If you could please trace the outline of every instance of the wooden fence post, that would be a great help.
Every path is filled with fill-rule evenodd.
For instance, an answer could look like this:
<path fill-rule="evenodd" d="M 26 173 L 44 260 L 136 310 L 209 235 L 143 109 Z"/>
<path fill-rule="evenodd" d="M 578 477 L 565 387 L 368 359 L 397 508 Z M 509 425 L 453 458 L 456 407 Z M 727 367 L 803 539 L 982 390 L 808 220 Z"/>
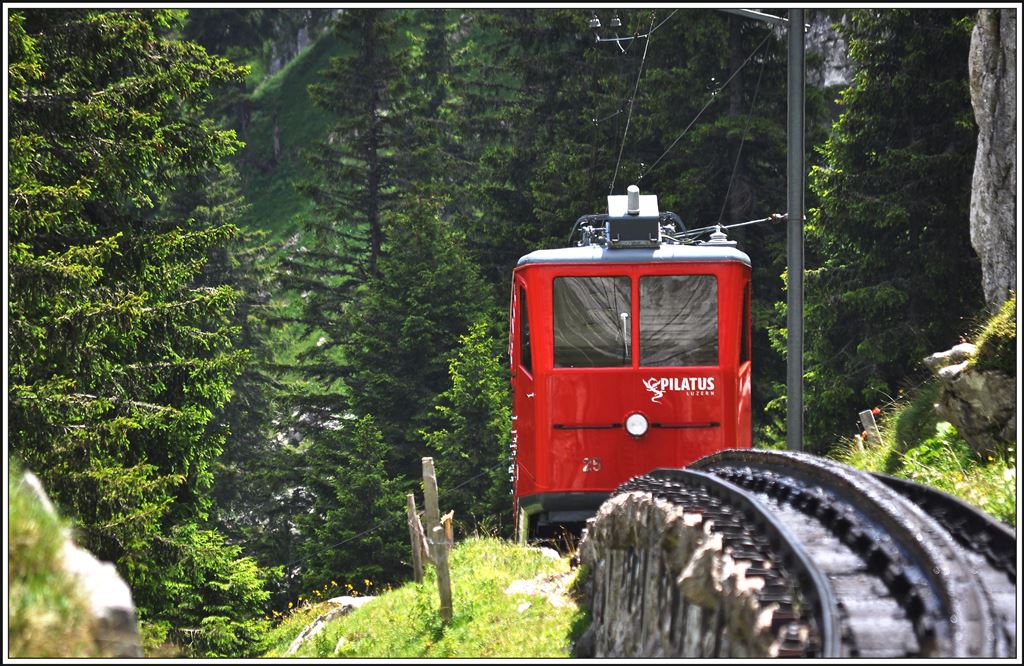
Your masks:
<path fill-rule="evenodd" d="M 440 613 L 443 624 L 447 624 L 451 621 L 453 613 L 450 573 L 448 563 L 448 546 L 444 534 L 444 529 L 440 526 L 434 526 L 431 532 L 431 545 L 434 557 L 439 590 L 440 604 Z"/>
<path fill-rule="evenodd" d="M 422 457 L 422 466 L 424 501 L 425 511 L 424 516 L 426 533 L 431 536 L 433 529 L 440 525 L 440 518 L 437 480 L 432 457 Z"/>
<path fill-rule="evenodd" d="M 423 571 L 422 548 L 420 541 L 420 532 L 422 528 L 417 529 L 417 524 L 419 521 L 416 511 L 414 494 L 410 493 L 407 496 L 407 519 L 409 531 L 412 554 L 412 562 L 415 582 L 419 583 L 423 581 Z"/>
<path fill-rule="evenodd" d="M 444 531 L 449 550 L 453 547 L 454 543 L 453 527 L 452 522 L 454 513 L 453 511 L 449 511 L 441 517 L 440 521 Z"/>

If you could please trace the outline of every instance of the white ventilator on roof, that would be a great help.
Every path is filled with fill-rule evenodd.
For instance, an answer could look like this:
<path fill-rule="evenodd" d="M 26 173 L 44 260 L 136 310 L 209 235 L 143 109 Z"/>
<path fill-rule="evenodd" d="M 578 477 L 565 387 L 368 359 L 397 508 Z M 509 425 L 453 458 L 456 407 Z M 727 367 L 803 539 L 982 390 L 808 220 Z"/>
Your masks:
<path fill-rule="evenodd" d="M 657 195 L 640 195 L 638 186 L 630 185 L 627 189 L 627 195 L 611 195 L 607 196 L 609 217 L 624 217 L 629 216 L 656 217 L 660 215 L 657 202 Z"/>

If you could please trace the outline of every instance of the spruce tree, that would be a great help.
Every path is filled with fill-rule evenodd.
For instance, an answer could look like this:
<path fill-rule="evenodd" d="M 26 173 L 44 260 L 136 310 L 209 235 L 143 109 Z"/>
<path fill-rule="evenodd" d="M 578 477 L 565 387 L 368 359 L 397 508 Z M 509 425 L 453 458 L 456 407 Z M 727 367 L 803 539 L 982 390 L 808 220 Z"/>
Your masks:
<path fill-rule="evenodd" d="M 852 85 L 841 95 L 841 115 L 822 151 L 824 165 L 812 171 L 810 184 L 822 203 L 810 213 L 808 228 L 809 268 L 806 287 L 807 395 L 807 436 L 811 446 L 819 450 L 856 423 L 857 412 L 891 399 L 928 353 L 954 344 L 981 303 L 979 263 L 969 244 L 968 210 L 976 139 L 968 89 L 967 61 L 972 13 L 965 10 L 895 10 L 858 10 L 845 30 L 857 68 Z"/>
<path fill-rule="evenodd" d="M 309 447 L 306 486 L 315 499 L 310 513 L 302 519 L 301 526 L 308 536 L 303 543 L 302 586 L 306 593 L 316 594 L 332 581 L 343 586 L 351 585 L 358 590 L 366 590 L 366 581 L 379 586 L 400 580 L 406 572 L 401 559 L 407 557 L 408 533 L 404 520 L 406 483 L 387 471 L 388 447 L 372 417 L 346 416 L 320 430 Z"/>
<path fill-rule="evenodd" d="M 74 519 L 81 539 L 99 558 L 114 561 L 128 580 L 144 621 L 156 628 L 198 627 L 208 615 L 202 603 L 183 616 L 176 600 L 181 593 L 199 594 L 211 575 L 221 576 L 240 601 L 223 614 L 221 643 L 246 654 L 254 646 L 254 619 L 266 598 L 264 573 L 213 538 L 199 543 L 186 535 L 202 529 L 211 507 L 212 465 L 224 446 L 225 431 L 216 423 L 247 355 L 236 347 L 232 320 L 238 292 L 228 285 L 202 280 L 209 253 L 230 242 L 238 230 L 225 223 L 203 224 L 161 212 L 168 196 L 184 177 L 209 172 L 238 146 L 231 132 L 221 131 L 201 112 L 211 86 L 239 78 L 240 70 L 171 34 L 180 27 L 181 12 L 75 9 L 25 9 L 9 14 L 9 424 L 10 450 L 39 475 L 60 508 Z"/>
<path fill-rule="evenodd" d="M 407 199 L 406 212 L 389 220 L 386 231 L 390 253 L 382 260 L 380 275 L 363 287 L 345 310 L 341 330 L 341 347 L 351 408 L 357 415 L 372 415 L 389 446 L 389 470 L 417 477 L 424 448 L 420 432 L 437 396 L 449 387 L 448 363 L 461 335 L 468 333 L 471 323 L 490 307 L 488 293 L 464 247 L 464 237 L 438 217 L 442 203 L 429 199 Z"/>
<path fill-rule="evenodd" d="M 450 387 L 436 397 L 434 410 L 428 417 L 429 427 L 422 432 L 433 455 L 438 476 L 446 482 L 442 486 L 445 509 L 454 511 L 454 521 L 462 533 L 479 532 L 494 533 L 511 538 L 512 517 L 511 504 L 511 457 L 510 448 L 511 396 L 507 365 L 507 342 L 504 338 L 504 312 L 499 317 L 484 313 L 460 339 L 460 344 L 449 362 Z"/>

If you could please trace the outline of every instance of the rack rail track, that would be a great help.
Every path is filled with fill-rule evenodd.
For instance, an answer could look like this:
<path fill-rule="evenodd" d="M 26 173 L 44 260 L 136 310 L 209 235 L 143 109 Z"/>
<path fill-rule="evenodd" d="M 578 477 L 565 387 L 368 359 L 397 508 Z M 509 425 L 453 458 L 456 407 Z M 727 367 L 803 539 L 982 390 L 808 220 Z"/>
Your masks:
<path fill-rule="evenodd" d="M 993 519 L 946 494 L 911 482 L 867 473 L 824 459 L 795 452 L 728 450 L 703 458 L 684 470 L 657 470 L 625 482 L 612 495 L 640 491 L 702 515 L 734 559 L 748 563 L 748 574 L 765 576 L 760 602 L 776 604 L 772 623 L 784 628 L 778 656 L 902 658 L 909 657 L 1004 658 L 1016 655 L 1016 534 Z"/>

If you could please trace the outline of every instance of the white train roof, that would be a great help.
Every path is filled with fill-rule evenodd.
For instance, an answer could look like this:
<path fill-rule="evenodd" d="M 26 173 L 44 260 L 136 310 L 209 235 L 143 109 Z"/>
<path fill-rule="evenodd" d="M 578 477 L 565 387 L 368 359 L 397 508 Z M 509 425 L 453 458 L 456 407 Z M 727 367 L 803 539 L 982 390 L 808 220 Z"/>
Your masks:
<path fill-rule="evenodd" d="M 520 258 L 516 265 L 565 263 L 569 264 L 582 263 L 626 263 L 735 261 L 751 266 L 750 259 L 745 253 L 729 245 L 709 243 L 692 245 L 688 244 L 663 244 L 656 248 L 617 248 L 611 249 L 598 245 L 553 249 L 537 250 Z"/>

